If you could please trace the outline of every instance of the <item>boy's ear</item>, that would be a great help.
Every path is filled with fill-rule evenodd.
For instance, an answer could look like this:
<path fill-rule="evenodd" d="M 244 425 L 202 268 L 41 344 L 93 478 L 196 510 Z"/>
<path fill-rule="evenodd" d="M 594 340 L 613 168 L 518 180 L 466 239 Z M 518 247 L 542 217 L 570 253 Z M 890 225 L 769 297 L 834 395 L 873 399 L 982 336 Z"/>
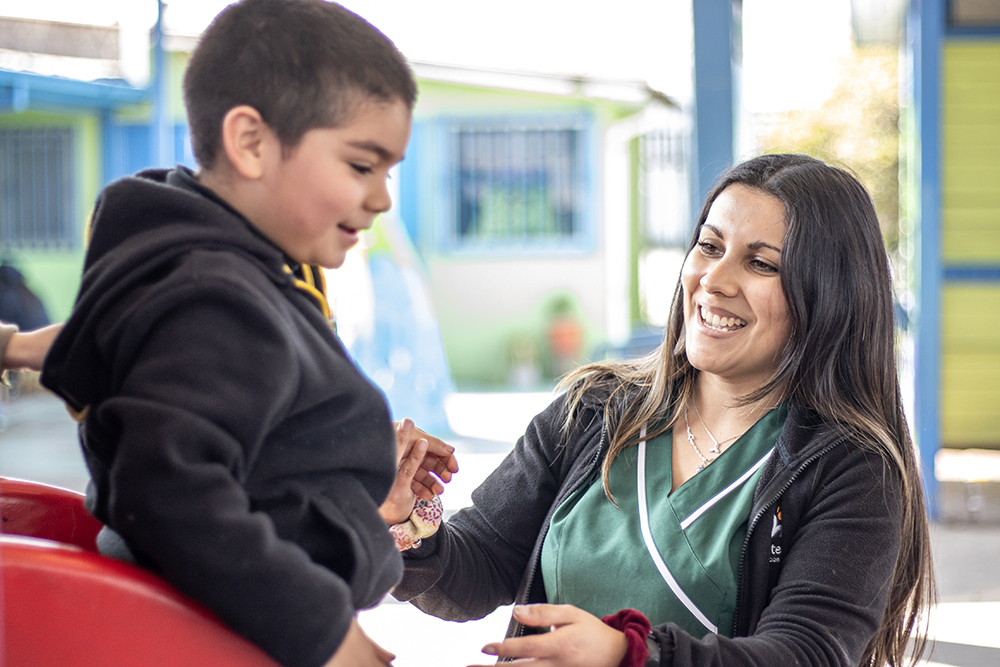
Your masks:
<path fill-rule="evenodd" d="M 277 138 L 266 124 L 258 111 L 249 105 L 240 105 L 229 110 L 223 119 L 222 128 L 222 147 L 230 163 L 237 172 L 245 178 L 253 180 L 259 179 L 263 175 L 265 159 L 269 151 L 273 149 L 272 143 L 277 142 Z"/>

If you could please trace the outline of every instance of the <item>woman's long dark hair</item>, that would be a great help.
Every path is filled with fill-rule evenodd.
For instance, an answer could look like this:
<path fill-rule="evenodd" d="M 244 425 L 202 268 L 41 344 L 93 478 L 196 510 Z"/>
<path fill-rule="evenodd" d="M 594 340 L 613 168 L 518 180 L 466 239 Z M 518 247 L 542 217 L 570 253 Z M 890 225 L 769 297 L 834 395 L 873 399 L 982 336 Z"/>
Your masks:
<path fill-rule="evenodd" d="M 922 609 L 933 601 L 934 589 L 928 525 L 918 465 L 903 410 L 897 371 L 890 269 L 874 207 L 866 190 L 851 174 L 804 155 L 765 155 L 740 164 L 725 172 L 707 198 L 688 248 L 690 254 L 716 197 L 731 184 L 743 184 L 778 198 L 787 210 L 780 278 L 792 322 L 791 334 L 776 371 L 766 383 L 740 401 L 748 406 L 768 397 L 792 401 L 813 412 L 852 441 L 880 453 L 898 473 L 902 490 L 902 535 L 885 616 L 863 659 L 862 665 L 902 665 L 906 660 L 906 647 Z M 698 371 L 686 360 L 683 291 L 678 281 L 664 342 L 657 351 L 640 359 L 590 364 L 565 378 L 571 408 L 566 426 L 570 424 L 584 395 L 596 393 L 608 397 L 605 418 L 611 436 L 609 452 L 602 466 L 605 493 L 613 500 L 608 480 L 611 463 L 622 450 L 637 444 L 642 424 L 662 424 L 649 438 L 670 428 L 689 405 Z M 912 663 L 922 654 L 924 639 L 917 638 Z"/>

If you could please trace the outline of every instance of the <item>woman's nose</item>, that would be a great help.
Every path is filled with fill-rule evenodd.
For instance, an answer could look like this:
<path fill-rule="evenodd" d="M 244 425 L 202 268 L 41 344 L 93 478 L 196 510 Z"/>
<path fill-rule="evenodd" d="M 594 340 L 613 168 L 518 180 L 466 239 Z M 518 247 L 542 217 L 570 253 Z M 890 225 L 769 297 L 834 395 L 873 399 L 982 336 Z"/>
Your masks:
<path fill-rule="evenodd" d="M 711 264 L 702 276 L 699 282 L 703 289 L 710 293 L 715 293 L 733 297 L 738 291 L 738 280 L 736 274 L 737 268 L 734 261 L 726 257 L 722 257 Z"/>

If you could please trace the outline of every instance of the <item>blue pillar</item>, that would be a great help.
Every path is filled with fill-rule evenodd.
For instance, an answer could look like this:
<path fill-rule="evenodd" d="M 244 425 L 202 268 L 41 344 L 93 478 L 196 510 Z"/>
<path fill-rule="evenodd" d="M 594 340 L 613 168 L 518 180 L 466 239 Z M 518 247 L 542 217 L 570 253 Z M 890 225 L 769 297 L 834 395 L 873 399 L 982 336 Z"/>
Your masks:
<path fill-rule="evenodd" d="M 942 204 L 941 143 L 941 53 L 946 15 L 946 0 L 912 0 L 908 20 L 908 33 L 911 37 L 915 129 L 917 134 L 916 179 L 919 189 L 919 220 L 916 230 L 917 319 L 915 359 L 915 401 L 914 430 L 922 459 L 923 475 L 929 510 L 933 518 L 938 515 L 938 486 L 934 471 L 934 458 L 941 444 L 941 305 L 943 274 L 941 251 Z"/>
<path fill-rule="evenodd" d="M 173 167 L 175 162 L 173 133 L 170 118 L 169 74 L 167 70 L 167 59 L 164 49 L 163 19 L 165 6 L 163 0 L 158 0 L 158 16 L 153 32 L 153 56 L 155 69 L 151 85 L 152 118 L 150 135 L 152 164 L 161 167 Z"/>
<path fill-rule="evenodd" d="M 734 17 L 734 5 L 742 0 L 692 0 L 694 35 L 694 129 L 692 163 L 692 210 L 697 212 L 718 176 L 734 163 L 736 107 L 734 98 L 733 71 L 734 46 L 740 37 Z"/>

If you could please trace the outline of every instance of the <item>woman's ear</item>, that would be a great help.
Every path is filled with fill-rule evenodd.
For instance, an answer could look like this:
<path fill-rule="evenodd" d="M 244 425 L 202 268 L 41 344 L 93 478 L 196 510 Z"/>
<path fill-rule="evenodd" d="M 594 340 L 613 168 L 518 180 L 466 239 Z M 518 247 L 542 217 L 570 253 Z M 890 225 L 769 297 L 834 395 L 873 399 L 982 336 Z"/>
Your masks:
<path fill-rule="evenodd" d="M 240 105 L 229 110 L 223 119 L 221 135 L 223 152 L 235 171 L 246 179 L 257 180 L 263 176 L 265 169 L 265 162 L 269 152 L 275 149 L 274 143 L 280 151 L 280 142 L 264 121 L 260 113 L 254 108 L 248 105 Z"/>

